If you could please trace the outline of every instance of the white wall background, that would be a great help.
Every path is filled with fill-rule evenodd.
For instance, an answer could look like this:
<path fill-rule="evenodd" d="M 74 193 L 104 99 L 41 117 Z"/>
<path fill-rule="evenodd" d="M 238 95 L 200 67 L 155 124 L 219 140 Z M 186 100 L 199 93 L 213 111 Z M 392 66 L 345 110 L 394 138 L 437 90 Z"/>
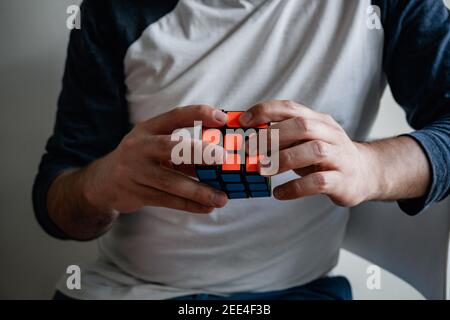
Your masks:
<path fill-rule="evenodd" d="M 51 132 L 53 124 L 57 97 L 59 93 L 68 35 L 65 25 L 67 5 L 80 3 L 76 0 L 0 0 L 0 153 L 0 299 L 48 299 L 52 296 L 54 284 L 68 265 L 94 259 L 96 251 L 96 242 L 86 243 L 64 242 L 51 239 L 39 227 L 34 219 L 31 204 L 31 186 L 45 142 Z M 364 299 L 410 299 L 421 298 L 417 292 L 387 272 L 383 273 L 383 286 L 381 291 L 368 291 L 365 286 L 367 263 L 351 254 L 344 252 L 337 270 L 350 276 L 355 292 L 355 298 Z M 388 92 L 383 100 L 383 104 L 376 124 L 371 134 L 375 137 L 382 137 L 409 131 L 402 111 L 395 103 Z"/>

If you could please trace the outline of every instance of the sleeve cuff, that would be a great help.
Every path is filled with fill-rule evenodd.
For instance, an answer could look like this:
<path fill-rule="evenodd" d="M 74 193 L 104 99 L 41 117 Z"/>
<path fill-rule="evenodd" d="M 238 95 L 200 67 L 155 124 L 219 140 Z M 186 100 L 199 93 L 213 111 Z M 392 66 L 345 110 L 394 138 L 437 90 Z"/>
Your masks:
<path fill-rule="evenodd" d="M 449 194 L 450 186 L 450 173 L 449 169 L 450 165 L 450 160 L 445 150 L 450 150 L 450 143 L 448 133 L 430 128 L 419 130 L 406 135 L 414 139 L 424 151 L 428 159 L 431 171 L 431 179 L 430 184 L 426 193 L 424 196 L 417 198 L 397 201 L 401 210 L 407 214 L 412 216 L 420 213 L 427 209 L 432 203 L 442 200 Z"/>
<path fill-rule="evenodd" d="M 48 213 L 47 204 L 47 195 L 50 187 L 52 183 L 58 175 L 67 170 L 73 168 L 72 166 L 64 165 L 59 165 L 47 170 L 43 170 L 36 178 L 33 186 L 32 197 L 35 216 L 37 220 L 40 225 L 45 231 L 49 235 L 58 239 L 66 240 L 71 238 L 63 232 L 53 221 L 50 217 Z"/>

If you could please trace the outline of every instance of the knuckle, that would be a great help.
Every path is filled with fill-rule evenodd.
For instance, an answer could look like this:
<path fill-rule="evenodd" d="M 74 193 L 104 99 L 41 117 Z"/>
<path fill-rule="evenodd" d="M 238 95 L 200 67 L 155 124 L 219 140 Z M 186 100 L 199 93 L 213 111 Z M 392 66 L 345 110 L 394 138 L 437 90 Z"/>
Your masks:
<path fill-rule="evenodd" d="M 257 112 L 261 114 L 265 114 L 269 112 L 270 110 L 270 103 L 268 102 L 262 102 L 258 104 L 255 109 L 256 109 Z"/>
<path fill-rule="evenodd" d="M 182 111 L 183 108 L 181 107 L 177 107 L 173 108 L 173 109 L 169 111 L 170 116 L 175 118 L 179 116 Z"/>
<path fill-rule="evenodd" d="M 210 106 L 202 104 L 203 105 L 197 105 L 195 108 L 196 112 L 201 115 L 207 115 L 212 112 L 212 108 Z"/>
<path fill-rule="evenodd" d="M 331 122 L 329 123 L 337 124 L 336 119 L 335 121 L 334 117 L 329 114 L 326 114 L 325 117 L 326 121 Z"/>
<path fill-rule="evenodd" d="M 338 131 L 338 133 L 342 140 L 343 139 L 347 139 L 349 138 L 346 131 L 345 130 L 345 129 L 338 124 L 337 126 L 338 130 L 337 133 Z"/>
<path fill-rule="evenodd" d="M 130 135 L 125 137 L 122 143 L 122 149 L 123 147 L 124 151 L 128 151 L 132 150 L 136 147 L 138 142 L 136 137 L 132 135 Z"/>
<path fill-rule="evenodd" d="M 333 127 L 337 129 L 337 131 L 341 133 L 345 131 L 344 130 L 342 127 L 331 114 L 327 114 L 323 113 L 322 116 L 323 121 L 328 124 L 332 125 Z"/>
<path fill-rule="evenodd" d="M 153 133 L 152 132 L 152 130 L 157 122 L 156 118 L 152 118 L 138 123 L 134 126 L 132 130 L 129 134 L 130 135 L 139 135 L 144 134 L 144 135 Z"/>
<path fill-rule="evenodd" d="M 326 143 L 322 141 L 314 141 L 313 144 L 313 148 L 315 155 L 321 158 L 325 158 L 326 157 L 329 155 L 329 145 Z"/>
<path fill-rule="evenodd" d="M 178 113 L 182 112 L 183 108 L 183 107 L 178 106 L 172 109 L 173 114 L 174 113 Z"/>
<path fill-rule="evenodd" d="M 313 177 L 314 183 L 319 191 L 320 192 L 324 192 L 328 189 L 328 185 L 329 183 L 325 175 L 324 175 L 320 173 L 316 173 Z"/>
<path fill-rule="evenodd" d="M 294 162 L 295 158 L 294 153 L 292 150 L 288 149 L 286 150 L 284 150 L 281 154 L 281 163 L 286 167 L 290 167 Z"/>
<path fill-rule="evenodd" d="M 136 123 L 131 131 L 128 135 L 129 135 L 133 132 L 138 132 L 142 130 L 145 130 L 146 124 L 152 120 L 153 119 L 150 119 Z"/>
<path fill-rule="evenodd" d="M 286 108 L 291 109 L 296 109 L 298 108 L 298 104 L 294 101 L 290 100 L 281 100 L 281 104 Z"/>
<path fill-rule="evenodd" d="M 311 130 L 312 124 L 311 126 L 311 121 L 301 116 L 299 116 L 294 118 L 295 123 L 297 127 L 305 132 L 309 132 Z"/>
<path fill-rule="evenodd" d="M 326 122 L 330 123 L 334 123 L 334 118 L 329 114 L 325 113 L 321 113 L 322 119 Z"/>

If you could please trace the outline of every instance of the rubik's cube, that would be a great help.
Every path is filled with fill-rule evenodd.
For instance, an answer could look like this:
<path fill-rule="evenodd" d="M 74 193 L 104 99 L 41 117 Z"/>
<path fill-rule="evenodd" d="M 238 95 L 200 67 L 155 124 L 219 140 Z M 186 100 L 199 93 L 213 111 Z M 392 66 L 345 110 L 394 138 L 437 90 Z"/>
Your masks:
<path fill-rule="evenodd" d="M 231 112 L 226 112 L 228 116 L 228 120 L 226 126 L 216 129 L 203 128 L 202 133 L 202 140 L 222 146 L 227 151 L 227 161 L 221 165 L 196 165 L 196 173 L 199 181 L 219 190 L 223 191 L 227 194 L 229 199 L 258 198 L 271 196 L 271 179 L 260 175 L 258 169 L 257 159 L 251 159 L 249 155 L 241 151 L 245 149 L 246 138 L 241 129 L 238 119 L 244 112 Z M 262 124 L 253 129 L 257 132 L 261 129 L 267 129 L 269 124 Z M 243 133 L 227 133 L 227 129 L 234 129 Z M 218 136 L 223 137 L 223 139 L 217 139 Z M 242 161 L 242 157 L 245 157 L 245 161 Z"/>

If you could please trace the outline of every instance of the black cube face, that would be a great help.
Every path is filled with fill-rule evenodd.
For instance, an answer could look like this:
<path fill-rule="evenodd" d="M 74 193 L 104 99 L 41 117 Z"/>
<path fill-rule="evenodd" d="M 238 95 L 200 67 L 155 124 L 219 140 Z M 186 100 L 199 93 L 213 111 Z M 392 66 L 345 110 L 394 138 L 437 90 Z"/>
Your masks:
<path fill-rule="evenodd" d="M 241 162 L 241 155 L 238 151 L 243 143 L 245 143 L 243 135 L 240 139 L 236 134 L 227 133 L 227 129 L 240 129 L 238 118 L 244 112 L 227 112 L 228 116 L 228 120 L 227 125 L 219 129 L 221 134 L 225 138 L 219 142 L 227 151 L 229 160 L 226 164 L 220 165 L 196 165 L 196 173 L 199 181 L 226 193 L 229 199 L 260 198 L 271 196 L 271 179 L 260 175 L 256 165 L 249 162 L 249 157 L 244 155 L 245 159 Z M 268 127 L 268 123 L 252 129 L 256 131 Z"/>

